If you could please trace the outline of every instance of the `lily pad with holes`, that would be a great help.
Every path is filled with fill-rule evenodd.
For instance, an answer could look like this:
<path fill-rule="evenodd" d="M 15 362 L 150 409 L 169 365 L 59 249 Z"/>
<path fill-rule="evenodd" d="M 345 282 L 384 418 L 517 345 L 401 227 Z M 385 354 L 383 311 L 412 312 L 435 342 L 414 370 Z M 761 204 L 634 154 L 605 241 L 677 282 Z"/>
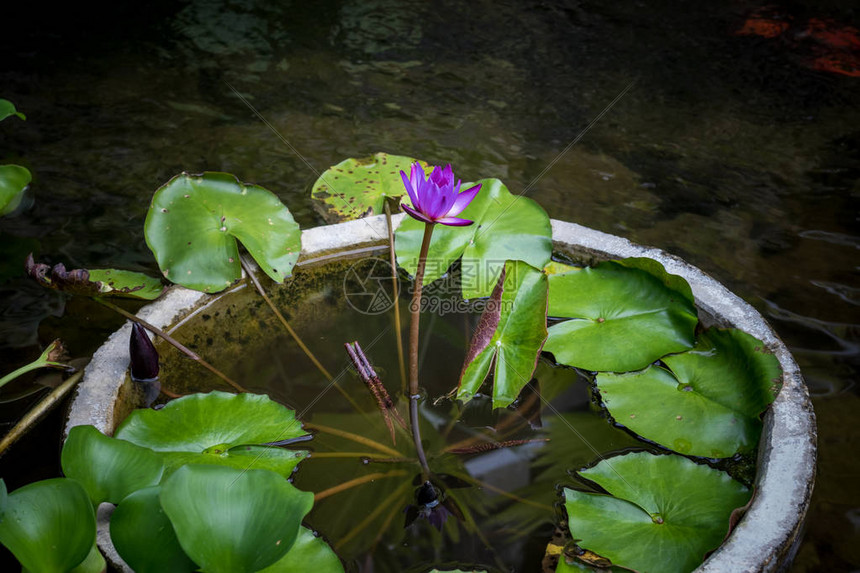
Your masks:
<path fill-rule="evenodd" d="M 522 261 L 509 261 L 497 285 L 475 330 L 461 376 L 456 398 L 468 402 L 479 389 L 493 366 L 493 408 L 507 407 L 515 400 L 524 386 L 532 379 L 543 344 L 546 339 L 547 276 Z"/>
<path fill-rule="evenodd" d="M 165 476 L 185 464 L 214 464 L 242 468 L 256 468 L 269 469 L 287 478 L 308 452 L 264 445 L 307 435 L 293 411 L 263 395 L 235 394 L 214 391 L 206 394 L 193 394 L 171 401 L 159 410 L 134 410 L 117 429 L 115 437 L 159 452 L 165 464 Z"/>
<path fill-rule="evenodd" d="M 760 415 L 775 398 L 781 383 L 781 371 L 777 358 L 766 350 L 760 341 L 739 330 L 711 329 L 700 334 L 696 347 L 688 352 L 665 357 L 663 361 L 669 369 L 653 366 L 642 371 L 624 374 L 603 373 L 597 376 L 596 383 L 606 407 L 617 421 L 642 436 L 683 454 L 714 458 L 730 457 L 739 452 L 749 452 L 757 445 L 762 429 Z"/>
<path fill-rule="evenodd" d="M 287 553 L 297 539 L 302 520 L 313 505 L 313 494 L 301 491 L 273 472 L 256 469 L 245 470 L 205 465 L 188 465 L 179 469 L 162 484 L 160 497 L 161 505 L 172 523 L 177 538 L 185 553 L 205 571 L 215 573 L 240 573 L 258 571 L 275 563 Z"/>
<path fill-rule="evenodd" d="M 409 174 L 412 163 L 418 160 L 409 157 L 385 154 L 380 152 L 368 157 L 346 159 L 323 172 L 312 187 L 311 195 L 316 200 L 315 205 L 327 223 L 335 223 L 384 213 L 384 203 L 387 198 L 397 199 L 407 193 L 400 175 L 401 170 Z M 424 162 L 418 161 L 428 175 L 433 169 Z"/>
<path fill-rule="evenodd" d="M 507 260 L 523 261 L 536 268 L 543 268 L 550 260 L 552 245 L 552 234 L 549 216 L 534 200 L 513 194 L 497 179 L 485 179 L 474 183 L 463 183 L 461 188 L 466 189 L 481 183 L 482 188 L 474 199 L 458 217 L 474 221 L 473 225 L 462 227 L 436 225 L 428 254 L 423 283 L 428 284 L 443 275 L 454 261 L 462 256 L 461 277 L 462 296 L 467 299 L 490 296 Z M 398 263 L 414 276 L 424 232 L 424 224 L 407 216 L 396 231 L 396 251 Z"/>
<path fill-rule="evenodd" d="M 56 478 L 40 481 L 21 487 L 8 495 L 7 503 L 0 525 L 0 542 L 10 550 L 26 570 L 50 573 L 64 573 L 77 567 L 88 557 L 95 541 L 96 525 L 93 506 L 84 488 L 77 481 L 67 478 Z"/>
<path fill-rule="evenodd" d="M 15 106 L 11 101 L 4 99 L 0 98 L 0 121 L 1 121 L 13 115 L 17 117 L 22 120 L 26 120 L 26 116 L 22 113 L 17 110 Z"/>
<path fill-rule="evenodd" d="M 595 266 L 549 275 L 549 316 L 572 319 L 551 326 L 544 350 L 551 352 L 559 363 L 588 370 L 624 372 L 643 368 L 665 355 L 690 349 L 695 342 L 694 333 L 698 319 L 690 287 L 683 278 L 667 273 L 659 262 L 645 258 L 632 258 L 619 261 L 607 261 Z"/>
<path fill-rule="evenodd" d="M 155 192 L 145 222 L 144 229 L 147 244 L 154 254 L 164 276 L 174 283 L 205 292 L 220 292 L 239 278 L 241 273 L 237 241 L 241 243 L 266 274 L 274 281 L 280 283 L 290 276 L 301 251 L 301 233 L 290 212 L 273 193 L 257 185 L 241 183 L 235 176 L 225 173 L 207 172 L 200 175 L 179 174 Z"/>
<path fill-rule="evenodd" d="M 0 217 L 13 212 L 20 204 L 23 199 L 26 190 L 32 179 L 30 171 L 24 167 L 17 165 L 10 164 L 6 165 L 0 165 Z"/>
<path fill-rule="evenodd" d="M 61 458 L 63 473 L 68 477 L 76 479 L 85 489 L 95 505 L 103 502 L 118 503 L 134 491 L 157 484 L 161 479 L 164 467 L 159 455 L 147 448 L 103 435 L 95 427 L 87 425 L 72 428 L 63 447 Z"/>
<path fill-rule="evenodd" d="M 731 511 L 747 504 L 751 494 L 748 489 L 725 473 L 676 455 L 655 455 L 645 452 L 610 457 L 578 474 L 602 487 L 609 495 L 585 492 L 564 488 L 564 496 L 571 535 L 581 547 L 611 560 L 612 564 L 645 573 L 684 573 L 692 570 L 703 561 L 705 554 L 719 545 L 729 530 Z"/>
<path fill-rule="evenodd" d="M 193 572 L 199 568 L 185 553 L 179 543 L 172 524 L 162 508 L 160 500 L 161 486 L 153 486 L 136 491 L 123 499 L 110 518 L 110 536 L 114 546 L 125 562 L 137 573 L 159 573 L 165 571 L 178 572 Z M 140 534 L 147 531 L 147 535 Z"/>

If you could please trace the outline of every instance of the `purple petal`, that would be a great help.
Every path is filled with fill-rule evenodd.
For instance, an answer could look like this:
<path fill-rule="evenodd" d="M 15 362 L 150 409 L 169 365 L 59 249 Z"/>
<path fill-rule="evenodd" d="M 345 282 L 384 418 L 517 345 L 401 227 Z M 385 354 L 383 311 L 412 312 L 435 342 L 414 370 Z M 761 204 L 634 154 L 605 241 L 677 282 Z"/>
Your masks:
<path fill-rule="evenodd" d="M 452 226 L 467 226 L 471 225 L 475 221 L 454 217 L 444 217 L 435 220 L 435 222 L 445 225 Z"/>
<path fill-rule="evenodd" d="M 435 222 L 428 218 L 420 212 L 414 209 L 405 203 L 401 203 L 401 207 L 413 218 L 426 223 L 432 223 Z"/>
<path fill-rule="evenodd" d="M 481 188 L 481 183 L 471 188 L 458 194 L 450 210 L 445 214 L 448 216 L 455 216 L 461 213 L 471 202 L 475 197 Z"/>
<path fill-rule="evenodd" d="M 400 173 L 402 179 L 410 198 L 412 204 L 419 208 L 420 204 L 418 200 L 417 188 L 410 180 L 407 176 L 405 172 L 401 170 Z"/>

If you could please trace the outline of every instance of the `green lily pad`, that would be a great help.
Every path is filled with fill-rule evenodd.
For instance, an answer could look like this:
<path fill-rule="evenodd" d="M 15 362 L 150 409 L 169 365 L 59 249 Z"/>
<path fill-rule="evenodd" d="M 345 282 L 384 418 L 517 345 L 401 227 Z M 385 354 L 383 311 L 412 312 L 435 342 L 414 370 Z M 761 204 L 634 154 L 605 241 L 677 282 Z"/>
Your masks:
<path fill-rule="evenodd" d="M 593 371 L 610 371 L 623 372 L 640 369 L 668 354 L 687 350 L 693 346 L 697 315 L 690 287 L 683 278 L 668 274 L 660 263 L 651 259 L 636 258 L 619 261 L 607 261 L 594 266 L 549 276 L 549 315 L 555 317 L 569 317 L 573 319 L 551 326 L 544 350 L 551 352 L 560 363 Z"/>
<path fill-rule="evenodd" d="M 137 573 L 159 573 L 167 571 L 179 573 L 196 571 L 198 567 L 185 553 L 179 543 L 172 524 L 162 508 L 160 500 L 161 486 L 154 486 L 138 490 L 122 500 L 110 518 L 110 536 L 116 550 L 127 564 Z"/>
<path fill-rule="evenodd" d="M 605 405 L 617 421 L 642 436 L 683 454 L 715 458 L 729 457 L 739 452 L 749 452 L 757 445 L 762 429 L 760 415 L 775 398 L 781 383 L 781 371 L 777 358 L 765 350 L 762 342 L 739 330 L 710 329 L 701 334 L 694 350 L 663 358 L 669 370 L 654 365 L 643 371 L 625 374 L 599 374 L 596 381 Z"/>
<path fill-rule="evenodd" d="M 102 573 L 106 571 L 106 563 L 104 558 L 99 550 L 96 542 L 94 542 L 87 556 L 80 564 L 69 571 L 69 573 Z"/>
<path fill-rule="evenodd" d="M 264 569 L 259 573 L 302 573 L 312 570 L 316 573 L 344 573 L 344 568 L 340 560 L 331 548 L 322 538 L 318 537 L 308 528 L 300 527 L 297 539 L 285 556 L 270 566 Z"/>
<path fill-rule="evenodd" d="M 29 170 L 21 166 L 11 164 L 7 165 L 0 165 L 0 216 L 6 215 L 12 212 L 18 207 L 22 200 L 26 189 L 32 180 L 32 176 Z"/>
<path fill-rule="evenodd" d="M 160 410 L 142 409 L 133 411 L 117 430 L 114 437 L 160 452 L 165 464 L 165 476 L 187 463 L 224 465 L 244 469 L 252 468 L 269 469 L 285 477 L 289 476 L 298 463 L 307 456 L 309 452 L 270 447 L 263 445 L 306 435 L 293 411 L 263 395 L 235 394 L 214 391 L 206 394 L 193 394 L 171 401 Z"/>
<path fill-rule="evenodd" d="M 118 297 L 153 300 L 159 297 L 163 288 L 160 280 L 141 273 L 112 269 L 77 269 L 67 270 L 62 262 L 51 267 L 42 263 L 35 263 L 31 252 L 26 258 L 25 269 L 28 275 L 42 286 L 76 295 L 96 297 Z"/>
<path fill-rule="evenodd" d="M 1 121 L 13 115 L 16 116 L 22 120 L 26 120 L 26 116 L 22 113 L 18 111 L 12 102 L 8 100 L 0 98 L 0 121 Z"/>
<path fill-rule="evenodd" d="M 677 455 L 654 455 L 644 451 L 608 458 L 593 467 L 578 473 L 608 491 L 609 495 L 583 492 L 565 488 L 564 495 L 571 534 L 579 546 L 611 560 L 613 564 L 645 573 L 653 572 L 666 573 L 691 571 L 702 561 L 706 553 L 719 545 L 727 534 L 732 511 L 747 504 L 751 494 L 748 489 L 722 472 Z"/>
<path fill-rule="evenodd" d="M 497 179 L 485 179 L 474 183 L 463 183 L 461 189 L 467 189 L 478 183 L 483 186 L 475 198 L 458 217 L 474 221 L 473 225 L 462 227 L 436 225 L 429 250 L 423 283 L 428 284 L 443 275 L 454 261 L 462 256 L 461 275 L 462 296 L 467 299 L 490 296 L 507 260 L 523 261 L 540 270 L 549 262 L 552 248 L 552 232 L 549 218 L 543 209 L 531 199 L 514 195 Z M 424 232 L 424 223 L 407 216 L 396 231 L 396 252 L 398 264 L 414 275 Z"/>
<path fill-rule="evenodd" d="M 164 465 L 159 455 L 147 448 L 106 436 L 90 425 L 72 427 L 64 445 L 61 457 L 62 468 L 65 475 L 78 481 L 87 492 L 94 505 L 104 502 L 117 504 L 134 491 L 157 484 L 162 476 Z"/>
<path fill-rule="evenodd" d="M 516 399 L 522 389 L 531 379 L 536 368 L 541 348 L 546 340 L 547 276 L 522 261 L 509 261 L 483 313 L 474 333 L 461 376 L 456 398 L 468 402 L 478 390 L 494 364 L 493 391 L 493 408 L 507 407 Z"/>
<path fill-rule="evenodd" d="M 154 254 L 164 276 L 173 282 L 203 292 L 220 292 L 239 278 L 241 273 L 237 240 L 241 242 L 263 271 L 274 281 L 280 283 L 290 276 L 301 251 L 301 233 L 290 212 L 273 193 L 259 186 L 241 183 L 231 173 L 207 172 L 200 175 L 179 174 L 155 192 L 144 225 L 146 242 Z"/>
<path fill-rule="evenodd" d="M 365 216 L 384 213 L 384 203 L 387 198 L 399 198 L 407 193 L 400 175 L 401 170 L 409 174 L 412 163 L 418 160 L 409 157 L 385 154 L 380 152 L 368 157 L 347 159 L 331 167 L 322 174 L 314 184 L 311 193 L 312 197 L 318 201 L 319 210 L 327 223 L 333 223 L 361 218 Z M 428 175 L 433 169 L 422 161 L 418 161 Z"/>
<path fill-rule="evenodd" d="M 6 510 L 0 525 L 0 542 L 12 552 L 26 570 L 43 573 L 65 573 L 82 563 L 87 557 L 95 541 L 96 529 L 95 516 L 92 504 L 84 488 L 74 480 L 67 478 L 56 478 L 36 482 L 22 487 L 8 495 Z"/>
<path fill-rule="evenodd" d="M 274 472 L 254 469 L 245 471 L 233 468 L 202 465 L 189 465 L 181 468 L 164 482 L 160 496 L 161 505 L 172 523 L 181 547 L 203 570 L 213 573 L 239 573 L 257 571 L 275 563 L 287 553 L 297 538 L 302 520 L 313 505 L 313 494 L 301 491 Z"/>

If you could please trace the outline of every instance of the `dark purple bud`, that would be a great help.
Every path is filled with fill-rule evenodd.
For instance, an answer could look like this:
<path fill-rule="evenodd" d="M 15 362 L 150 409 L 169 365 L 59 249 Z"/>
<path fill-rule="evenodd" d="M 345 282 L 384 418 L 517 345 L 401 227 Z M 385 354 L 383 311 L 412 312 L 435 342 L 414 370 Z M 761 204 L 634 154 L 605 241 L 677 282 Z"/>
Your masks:
<path fill-rule="evenodd" d="M 150 381 L 154 380 L 158 377 L 159 369 L 159 359 L 158 354 L 145 329 L 139 323 L 133 323 L 129 346 L 131 378 L 136 381 Z"/>

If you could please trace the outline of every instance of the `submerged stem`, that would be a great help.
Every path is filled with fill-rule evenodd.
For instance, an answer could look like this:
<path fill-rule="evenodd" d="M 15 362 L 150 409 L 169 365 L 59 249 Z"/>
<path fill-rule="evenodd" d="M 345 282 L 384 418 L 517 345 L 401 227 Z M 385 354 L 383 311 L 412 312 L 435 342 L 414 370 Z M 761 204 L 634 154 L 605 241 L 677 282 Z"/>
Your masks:
<path fill-rule="evenodd" d="M 387 224 L 389 244 L 389 254 L 392 277 L 393 296 L 394 306 L 394 317 L 399 369 L 401 378 L 401 391 L 405 392 L 407 382 L 404 351 L 402 337 L 402 332 L 399 303 L 399 287 L 397 277 L 397 268 L 393 229 L 390 206 L 386 200 L 384 206 Z"/>
<path fill-rule="evenodd" d="M 419 385 L 418 387 L 419 332 L 424 271 L 434 226 L 434 223 L 426 223 L 415 276 L 413 296 L 410 308 L 410 314 L 409 363 L 410 421 L 413 439 L 425 479 L 429 478 L 430 472 L 421 440 L 418 415 Z"/>
<path fill-rule="evenodd" d="M 362 484 L 374 481 L 380 479 L 404 476 L 408 475 L 407 470 L 392 470 L 388 472 L 380 472 L 369 474 L 353 479 L 317 493 L 314 496 L 314 503 L 318 502 L 323 499 L 330 496 L 347 490 Z"/>
<path fill-rule="evenodd" d="M 171 336 L 165 332 L 144 320 L 104 299 L 96 297 L 93 300 L 113 310 L 128 319 L 139 324 L 154 334 L 160 337 L 190 358 L 197 362 L 240 392 L 248 392 L 246 389 L 234 381 L 225 374 L 203 359 L 197 354 L 180 343 Z"/>

